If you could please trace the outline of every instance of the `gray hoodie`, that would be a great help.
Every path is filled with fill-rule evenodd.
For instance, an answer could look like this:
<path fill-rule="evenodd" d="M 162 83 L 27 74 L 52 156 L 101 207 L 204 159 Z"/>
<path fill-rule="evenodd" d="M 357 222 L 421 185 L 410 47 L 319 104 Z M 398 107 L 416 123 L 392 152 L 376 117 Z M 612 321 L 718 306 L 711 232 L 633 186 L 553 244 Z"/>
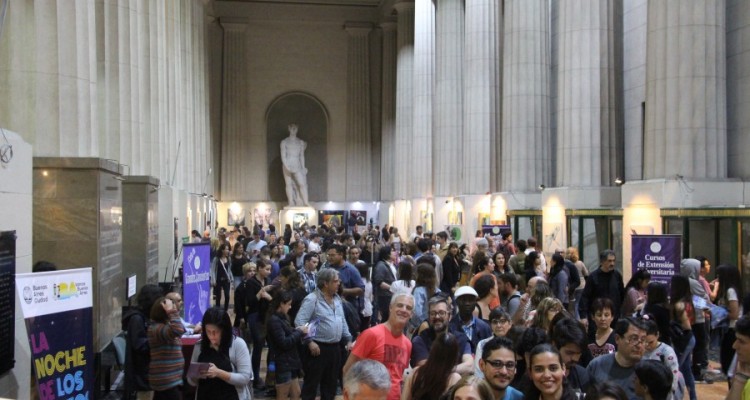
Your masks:
<path fill-rule="evenodd" d="M 680 266 L 680 273 L 681 275 L 689 278 L 690 287 L 692 295 L 700 297 L 704 299 L 708 302 L 710 302 L 708 295 L 699 280 L 700 261 L 692 258 L 682 259 Z M 695 323 L 705 323 L 705 319 L 702 311 L 697 309 L 695 311 Z"/>

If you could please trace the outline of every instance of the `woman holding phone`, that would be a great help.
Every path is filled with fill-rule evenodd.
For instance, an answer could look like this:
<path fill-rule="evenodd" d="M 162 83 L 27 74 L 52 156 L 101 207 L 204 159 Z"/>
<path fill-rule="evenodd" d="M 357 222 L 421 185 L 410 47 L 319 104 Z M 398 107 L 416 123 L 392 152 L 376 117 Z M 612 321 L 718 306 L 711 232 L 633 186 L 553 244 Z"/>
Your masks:
<path fill-rule="evenodd" d="M 202 320 L 203 329 L 200 341 L 196 343 L 192 356 L 191 363 L 203 363 L 208 364 L 207 370 L 202 368 L 198 379 L 188 376 L 188 381 L 192 386 L 197 386 L 196 399 L 201 400 L 229 399 L 236 400 L 250 400 L 251 396 L 248 386 L 253 376 L 250 359 L 250 354 L 246 344 L 241 338 L 234 336 L 229 316 L 221 307 L 211 307 L 205 313 Z"/>

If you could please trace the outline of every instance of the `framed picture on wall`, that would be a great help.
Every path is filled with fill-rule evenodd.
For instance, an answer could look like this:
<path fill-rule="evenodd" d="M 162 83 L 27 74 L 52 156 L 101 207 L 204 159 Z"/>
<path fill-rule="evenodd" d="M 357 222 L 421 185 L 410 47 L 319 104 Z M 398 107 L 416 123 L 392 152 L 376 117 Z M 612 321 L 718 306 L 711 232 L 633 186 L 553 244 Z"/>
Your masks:
<path fill-rule="evenodd" d="M 245 209 L 234 209 L 234 210 L 230 207 L 228 210 L 228 217 L 227 221 L 229 226 L 233 226 L 238 223 L 241 227 L 245 225 Z"/>
<path fill-rule="evenodd" d="M 305 226 L 308 222 L 308 217 L 306 213 L 295 213 L 293 216 L 293 229 L 300 229 L 304 224 Z"/>

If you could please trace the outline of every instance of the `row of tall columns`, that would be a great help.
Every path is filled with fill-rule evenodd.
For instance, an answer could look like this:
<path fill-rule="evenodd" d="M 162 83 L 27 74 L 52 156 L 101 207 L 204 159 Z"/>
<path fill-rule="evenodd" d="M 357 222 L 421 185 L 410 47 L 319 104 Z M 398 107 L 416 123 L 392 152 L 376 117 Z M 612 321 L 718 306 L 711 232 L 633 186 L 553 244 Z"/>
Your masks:
<path fill-rule="evenodd" d="M 208 109 L 206 55 L 204 37 L 206 33 L 205 4 L 204 0 L 171 0 L 167 1 L 123 0 L 37 1 L 11 0 L 0 46 L 0 90 L 4 95 L 0 103 L 0 120 L 4 127 L 18 132 L 33 145 L 35 157 L 95 157 L 114 160 L 124 165 L 124 174 L 155 176 L 163 182 L 190 191 L 198 191 L 204 183 L 211 156 L 209 129 L 206 116 Z"/>
<path fill-rule="evenodd" d="M 463 165 L 463 193 L 468 194 L 482 194 L 496 190 L 499 186 L 499 157 L 500 151 L 501 107 L 502 36 L 503 24 L 500 1 L 492 0 L 465 0 L 465 69 L 464 116 Z"/>
<path fill-rule="evenodd" d="M 679 174 L 687 178 L 704 179 L 719 179 L 727 177 L 726 32 L 726 14 L 725 1 L 713 0 L 666 0 L 648 2 L 648 16 L 646 126 L 644 149 L 644 178 L 672 177 Z"/>
<path fill-rule="evenodd" d="M 503 99 L 501 187 L 505 191 L 529 192 L 536 191 L 538 184 L 548 182 L 551 173 L 550 150 L 550 41 L 549 8 L 547 0 L 507 0 L 505 4 L 505 11 L 503 73 Z"/>
<path fill-rule="evenodd" d="M 730 177 L 750 177 L 750 165 L 747 161 L 750 157 L 750 113 L 746 112 L 750 107 L 750 91 L 746 90 L 750 82 L 750 41 L 743 39 L 750 37 L 750 2 L 743 0 L 727 0 L 727 80 L 734 83 L 727 85 L 728 115 L 727 125 L 728 131 L 728 168 Z"/>
<path fill-rule="evenodd" d="M 396 111 L 396 72 L 397 56 L 396 23 L 392 22 L 381 23 L 382 33 L 382 104 L 381 125 L 382 137 L 380 194 L 382 200 L 395 200 L 395 143 L 396 125 L 395 121 Z"/>
<path fill-rule="evenodd" d="M 248 88 L 243 84 L 246 64 L 246 43 L 245 34 L 248 24 L 244 21 L 231 20 L 233 21 L 222 21 L 221 25 L 224 31 L 223 73 L 222 126 L 222 165 L 231 166 L 237 170 L 242 171 L 251 170 L 251 164 L 247 154 L 245 132 L 248 125 L 247 117 L 248 103 Z M 222 198 L 232 199 L 245 198 L 244 187 L 245 174 L 237 173 L 221 174 L 221 191 Z"/>
<path fill-rule="evenodd" d="M 616 39 L 620 2 L 615 0 L 592 1 L 588 0 L 571 0 L 559 3 L 559 64 L 557 114 L 557 186 L 582 187 L 612 186 L 618 173 L 618 138 L 622 133 L 620 105 L 617 98 L 623 93 L 618 81 L 621 77 Z"/>
<path fill-rule="evenodd" d="M 394 6 L 398 14 L 397 37 L 397 68 L 396 91 L 396 105 L 395 157 L 393 178 L 395 183 L 394 192 L 394 197 L 398 199 L 406 199 L 410 194 L 411 175 L 413 147 L 413 113 L 414 89 L 413 85 L 414 47 L 414 16 L 415 6 L 413 2 L 400 2 Z M 383 179 L 389 179 L 387 175 Z"/>
<path fill-rule="evenodd" d="M 431 167 L 433 162 L 433 105 L 435 66 L 435 8 L 433 0 L 416 0 L 415 3 L 414 42 L 414 117 L 413 134 L 414 140 L 412 150 L 413 167 L 409 169 L 409 173 L 413 175 L 410 197 L 431 197 L 432 191 L 433 171 Z"/>
<path fill-rule="evenodd" d="M 372 27 L 370 23 L 348 23 L 345 27 L 348 34 L 347 89 L 347 144 L 346 195 L 347 200 L 354 201 L 373 198 L 372 187 L 372 177 L 370 170 L 372 164 L 371 147 L 372 138 L 370 121 L 369 48 L 369 37 Z"/>

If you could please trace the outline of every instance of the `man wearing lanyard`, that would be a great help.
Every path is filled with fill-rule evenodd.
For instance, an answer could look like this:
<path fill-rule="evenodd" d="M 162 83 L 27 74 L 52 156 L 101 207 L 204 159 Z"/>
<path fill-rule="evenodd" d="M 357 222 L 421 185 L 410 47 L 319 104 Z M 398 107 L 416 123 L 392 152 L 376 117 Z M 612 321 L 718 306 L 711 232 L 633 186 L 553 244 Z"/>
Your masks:
<path fill-rule="evenodd" d="M 301 326 L 311 324 L 310 332 L 303 342 L 305 350 L 303 354 L 303 369 L 305 376 L 301 396 L 302 400 L 314 400 L 319 385 L 322 400 L 334 400 L 336 393 L 336 381 L 342 366 L 341 362 L 340 343 L 345 343 L 346 350 L 351 350 L 352 344 L 352 337 L 347 328 L 341 298 L 336 294 L 340 283 L 339 274 L 334 268 L 327 268 L 320 271 L 317 276 L 317 290 L 306 296 L 295 319 L 295 326 Z"/>

